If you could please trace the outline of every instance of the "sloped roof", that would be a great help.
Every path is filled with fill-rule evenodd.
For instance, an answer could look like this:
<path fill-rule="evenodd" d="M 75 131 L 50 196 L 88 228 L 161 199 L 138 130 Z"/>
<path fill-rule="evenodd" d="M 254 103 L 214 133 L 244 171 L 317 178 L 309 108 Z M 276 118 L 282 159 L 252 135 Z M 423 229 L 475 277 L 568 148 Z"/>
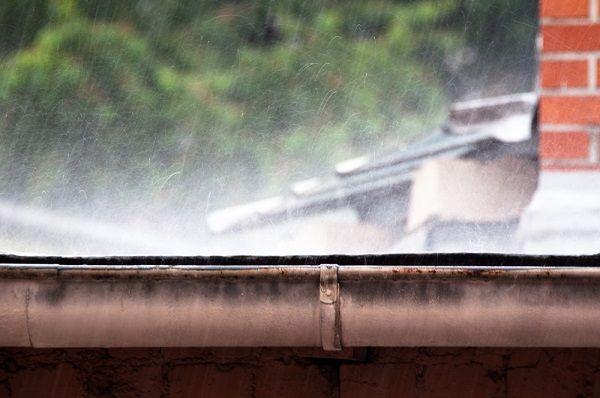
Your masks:
<path fill-rule="evenodd" d="M 420 168 L 424 162 L 434 159 L 472 157 L 485 158 L 494 157 L 507 151 L 536 156 L 538 146 L 525 144 L 532 141 L 532 125 L 538 96 L 532 93 L 519 94 L 457 103 L 451 106 L 447 122 L 432 134 L 400 151 L 394 152 L 374 159 L 367 157 L 352 159 L 338 164 L 332 174 L 325 178 L 316 178 L 292 184 L 286 194 L 261 201 L 223 209 L 209 214 L 208 225 L 212 232 L 219 233 L 242 230 L 297 217 L 309 215 L 346 206 L 355 202 L 385 196 L 410 187 L 414 172 Z"/>

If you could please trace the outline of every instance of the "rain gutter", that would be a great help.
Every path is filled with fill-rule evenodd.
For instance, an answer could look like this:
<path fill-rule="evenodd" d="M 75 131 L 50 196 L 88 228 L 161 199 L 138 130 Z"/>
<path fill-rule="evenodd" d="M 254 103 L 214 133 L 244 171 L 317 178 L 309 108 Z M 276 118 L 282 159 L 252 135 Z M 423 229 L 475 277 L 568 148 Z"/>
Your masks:
<path fill-rule="evenodd" d="M 548 257 L 460 254 L 432 254 L 427 255 L 267 257 L 133 257 L 75 258 L 0 256 L 0 346 L 41 347 L 154 347 L 181 346 L 262 347 L 269 346 L 322 347 L 330 351 L 346 347 L 389 346 L 600 347 L 600 257 Z"/>

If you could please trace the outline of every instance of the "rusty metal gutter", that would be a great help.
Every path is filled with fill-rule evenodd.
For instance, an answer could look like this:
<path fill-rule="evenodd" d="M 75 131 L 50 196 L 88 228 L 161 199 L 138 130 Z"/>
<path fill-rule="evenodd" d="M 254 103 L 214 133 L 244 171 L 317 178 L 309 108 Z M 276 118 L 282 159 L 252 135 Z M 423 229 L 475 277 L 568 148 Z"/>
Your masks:
<path fill-rule="evenodd" d="M 461 254 L 457 255 L 285 257 L 201 257 L 61 258 L 0 256 L 0 346 L 66 347 L 265 346 L 321 347 L 332 350 L 348 347 L 379 346 L 453 346 L 600 347 L 600 276 L 599 257 L 540 257 Z"/>

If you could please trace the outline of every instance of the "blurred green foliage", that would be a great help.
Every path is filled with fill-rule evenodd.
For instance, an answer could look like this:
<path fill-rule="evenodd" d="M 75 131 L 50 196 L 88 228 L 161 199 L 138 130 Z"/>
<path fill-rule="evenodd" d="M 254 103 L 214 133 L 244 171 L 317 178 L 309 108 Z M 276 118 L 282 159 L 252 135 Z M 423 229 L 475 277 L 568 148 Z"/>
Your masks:
<path fill-rule="evenodd" d="M 526 56 L 533 54 L 536 0 L 378 0 L 374 2 L 298 0 L 5 0 L 0 5 L 0 115 L 0 196 L 55 205 L 98 206 L 102 200 L 167 203 L 171 206 L 201 206 L 209 190 L 233 202 L 254 199 L 264 189 L 326 169 L 335 161 L 360 153 L 394 149 L 414 135 L 431 129 L 443 117 L 449 88 L 456 74 L 465 68 L 458 57 L 469 46 L 479 53 L 509 51 L 517 42 L 530 47 Z"/>

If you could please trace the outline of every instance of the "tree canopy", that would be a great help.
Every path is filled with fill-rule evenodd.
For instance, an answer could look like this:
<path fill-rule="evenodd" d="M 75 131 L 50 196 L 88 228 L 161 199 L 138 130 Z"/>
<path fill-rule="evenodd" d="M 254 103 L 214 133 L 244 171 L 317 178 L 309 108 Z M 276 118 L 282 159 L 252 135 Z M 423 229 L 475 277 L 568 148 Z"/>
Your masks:
<path fill-rule="evenodd" d="M 251 200 L 287 181 L 327 170 L 335 161 L 365 152 L 375 153 L 400 147 L 407 140 L 434 127 L 443 118 L 448 100 L 468 94 L 482 77 L 488 86 L 505 85 L 508 92 L 531 84 L 537 14 L 535 0 L 391 0 L 365 1 L 269 0 L 11 0 L 0 3 L 0 183 L 0 197 L 48 205 L 90 208 L 116 203 L 129 210 L 132 201 L 173 208 L 188 206 L 201 209 L 210 194 L 230 203 Z M 512 64 L 531 70 L 520 80 L 501 75 Z M 484 75 L 490 70 L 500 77 L 494 79 Z"/>

